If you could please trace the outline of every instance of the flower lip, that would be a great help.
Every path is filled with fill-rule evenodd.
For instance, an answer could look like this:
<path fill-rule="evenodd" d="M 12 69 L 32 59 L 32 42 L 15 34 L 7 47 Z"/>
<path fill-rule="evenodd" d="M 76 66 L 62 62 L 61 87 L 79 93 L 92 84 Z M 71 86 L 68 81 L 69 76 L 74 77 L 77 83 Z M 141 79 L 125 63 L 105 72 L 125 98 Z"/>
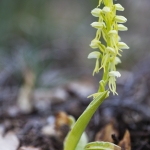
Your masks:
<path fill-rule="evenodd" d="M 92 10 L 91 13 L 94 17 L 99 17 L 101 12 L 103 11 L 99 8 L 96 8 Z"/>
<path fill-rule="evenodd" d="M 121 77 L 121 76 L 120 72 L 116 71 L 110 71 L 109 74 L 110 77 L 118 77 L 116 78 L 120 77 Z"/>

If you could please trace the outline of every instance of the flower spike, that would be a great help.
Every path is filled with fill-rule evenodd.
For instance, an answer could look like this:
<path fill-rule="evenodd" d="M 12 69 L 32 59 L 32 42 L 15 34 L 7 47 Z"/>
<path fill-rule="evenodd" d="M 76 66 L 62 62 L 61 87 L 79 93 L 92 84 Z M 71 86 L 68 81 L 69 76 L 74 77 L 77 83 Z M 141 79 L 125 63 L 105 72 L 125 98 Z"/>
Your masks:
<path fill-rule="evenodd" d="M 102 80 L 104 84 L 103 85 L 104 87 L 102 88 L 102 84 L 101 83 L 99 89 L 106 89 L 105 88 L 105 86 L 108 85 L 109 89 L 113 94 L 117 94 L 116 89 L 116 78 L 120 77 L 122 75 L 117 71 L 116 70 L 116 65 L 122 62 L 118 56 L 121 56 L 120 51 L 121 53 L 123 49 L 129 49 L 129 47 L 123 42 L 121 40 L 120 36 L 118 35 L 118 31 L 127 31 L 128 29 L 127 27 L 120 23 L 124 23 L 128 20 L 123 16 L 119 15 L 116 15 L 117 11 L 124 11 L 124 7 L 120 4 L 115 4 L 114 5 L 113 0 L 99 0 L 99 4 L 96 8 L 91 11 L 91 13 L 94 17 L 98 17 L 98 21 L 94 22 L 90 25 L 96 29 L 97 29 L 96 36 L 91 42 L 90 47 L 93 49 L 99 49 L 99 52 L 95 51 L 89 54 L 88 58 L 95 58 L 96 60 L 95 69 L 94 67 L 93 75 L 103 69 L 104 71 Z M 101 42 L 101 38 L 102 39 L 104 40 L 106 44 L 104 46 Z M 103 9 L 99 8 L 102 3 L 104 4 L 104 5 Z"/>

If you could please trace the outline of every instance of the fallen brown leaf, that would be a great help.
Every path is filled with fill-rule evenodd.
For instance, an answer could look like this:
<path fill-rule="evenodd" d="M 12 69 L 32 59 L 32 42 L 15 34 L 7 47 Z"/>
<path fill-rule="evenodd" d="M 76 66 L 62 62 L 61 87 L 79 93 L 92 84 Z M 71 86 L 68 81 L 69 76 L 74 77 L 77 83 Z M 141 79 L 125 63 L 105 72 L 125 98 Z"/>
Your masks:
<path fill-rule="evenodd" d="M 60 139 L 64 140 L 64 139 L 69 131 L 70 129 L 70 125 L 71 127 L 69 116 L 64 112 L 58 112 L 56 115 L 55 123 L 55 127 L 57 134 Z"/>
<path fill-rule="evenodd" d="M 130 138 L 130 134 L 128 130 L 126 130 L 126 131 L 123 138 L 119 143 L 118 145 L 123 149 L 121 150 L 131 150 L 131 143 Z"/>
<path fill-rule="evenodd" d="M 112 135 L 118 136 L 118 132 L 115 128 L 114 121 L 111 122 L 103 127 L 96 135 L 95 140 L 98 141 L 102 141 L 109 142 L 113 143 L 114 142 L 112 138 Z"/>

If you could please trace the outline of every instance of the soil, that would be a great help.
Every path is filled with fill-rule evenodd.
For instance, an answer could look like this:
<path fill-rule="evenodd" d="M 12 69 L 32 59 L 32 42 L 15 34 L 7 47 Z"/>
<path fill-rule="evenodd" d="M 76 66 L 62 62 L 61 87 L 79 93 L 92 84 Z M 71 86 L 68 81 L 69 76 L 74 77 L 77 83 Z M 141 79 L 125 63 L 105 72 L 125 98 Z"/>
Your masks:
<path fill-rule="evenodd" d="M 51 133 L 47 135 L 41 131 L 46 126 L 54 123 L 55 124 L 56 114 L 61 111 L 73 116 L 77 119 L 87 106 L 91 100 L 86 98 L 83 93 L 87 91 L 93 91 L 88 87 L 93 87 L 94 82 L 91 82 L 91 79 L 81 79 L 77 81 L 70 82 L 70 83 L 61 87 L 65 92 L 67 96 L 62 99 L 54 96 L 44 102 L 47 106 L 41 104 L 41 101 L 33 100 L 33 106 L 32 111 L 24 113 L 20 109 L 17 104 L 17 98 L 19 91 L 19 86 L 15 86 L 17 85 L 12 76 L 10 76 L 6 83 L 1 86 L 0 93 L 0 128 L 3 132 L 2 131 L 3 136 L 11 131 L 18 137 L 19 141 L 19 147 L 24 146 L 30 146 L 34 147 L 41 148 L 41 150 L 63 150 L 63 141 L 69 129 L 67 125 L 59 128 L 61 133 L 61 137 L 59 133 L 57 136 Z M 123 80 L 118 81 L 117 89 L 118 89 L 119 96 L 115 96 L 111 95 L 109 99 L 104 102 L 97 111 L 88 125 L 86 132 L 89 138 L 89 141 L 94 141 L 96 136 L 98 132 L 104 128 L 108 123 L 112 122 L 115 124 L 118 135 L 110 135 L 114 143 L 118 144 L 123 137 L 127 128 L 129 130 L 132 150 L 150 150 L 150 70 L 147 68 L 141 65 L 134 69 L 132 74 L 126 71 Z M 81 89 L 82 85 L 86 90 L 83 92 Z M 80 88 L 74 88 L 74 83 Z M 90 82 L 87 84 L 90 86 L 86 86 L 86 82 Z M 57 90 L 56 87 L 53 91 Z M 36 107 L 40 105 L 42 107 Z"/>

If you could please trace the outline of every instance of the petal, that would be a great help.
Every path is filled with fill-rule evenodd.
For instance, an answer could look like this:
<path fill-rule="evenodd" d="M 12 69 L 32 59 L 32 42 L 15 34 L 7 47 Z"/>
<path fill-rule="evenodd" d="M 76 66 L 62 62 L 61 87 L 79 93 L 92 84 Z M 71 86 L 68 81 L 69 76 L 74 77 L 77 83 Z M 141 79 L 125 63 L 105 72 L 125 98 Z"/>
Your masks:
<path fill-rule="evenodd" d="M 96 58 L 96 59 L 100 57 L 100 52 L 96 51 L 93 51 L 95 52 L 91 52 L 88 56 L 88 59 Z"/>
<path fill-rule="evenodd" d="M 107 51 L 112 53 L 115 54 L 115 52 L 114 48 L 110 47 L 107 47 L 106 50 Z"/>
<path fill-rule="evenodd" d="M 119 42 L 118 45 L 119 48 L 122 49 L 129 49 L 129 47 L 127 46 L 128 45 L 123 42 Z"/>
<path fill-rule="evenodd" d="M 96 8 L 92 10 L 91 13 L 94 17 L 99 17 L 101 12 L 103 11 L 99 8 Z"/>
<path fill-rule="evenodd" d="M 124 6 L 123 8 L 121 4 L 115 4 L 116 10 L 120 11 L 124 11 Z"/>
<path fill-rule="evenodd" d="M 115 30 L 110 30 L 108 33 L 109 36 L 117 34 L 117 31 Z"/>
<path fill-rule="evenodd" d="M 90 25 L 93 27 L 97 29 L 102 29 L 103 28 L 103 24 L 99 22 L 94 22 Z"/>
<path fill-rule="evenodd" d="M 121 24 L 118 24 L 118 30 L 123 31 L 127 31 L 129 29 L 127 27 Z"/>
<path fill-rule="evenodd" d="M 109 71 L 109 76 L 112 77 L 121 77 L 121 74 L 117 71 L 111 71 L 110 73 Z"/>
<path fill-rule="evenodd" d="M 110 8 L 106 6 L 102 9 L 104 13 L 109 13 L 110 12 Z"/>
<path fill-rule="evenodd" d="M 95 39 L 91 41 L 90 46 L 90 47 L 94 49 L 99 48 L 99 45 L 102 43 L 98 40 Z"/>
<path fill-rule="evenodd" d="M 118 14 L 115 18 L 116 21 L 120 23 L 124 23 L 128 20 L 123 16 L 119 16 Z"/>
<path fill-rule="evenodd" d="M 118 41 L 121 41 L 121 37 L 119 35 L 118 37 Z"/>
<path fill-rule="evenodd" d="M 115 57 L 115 65 L 119 64 L 120 62 L 121 64 L 121 61 L 119 57 Z"/>

